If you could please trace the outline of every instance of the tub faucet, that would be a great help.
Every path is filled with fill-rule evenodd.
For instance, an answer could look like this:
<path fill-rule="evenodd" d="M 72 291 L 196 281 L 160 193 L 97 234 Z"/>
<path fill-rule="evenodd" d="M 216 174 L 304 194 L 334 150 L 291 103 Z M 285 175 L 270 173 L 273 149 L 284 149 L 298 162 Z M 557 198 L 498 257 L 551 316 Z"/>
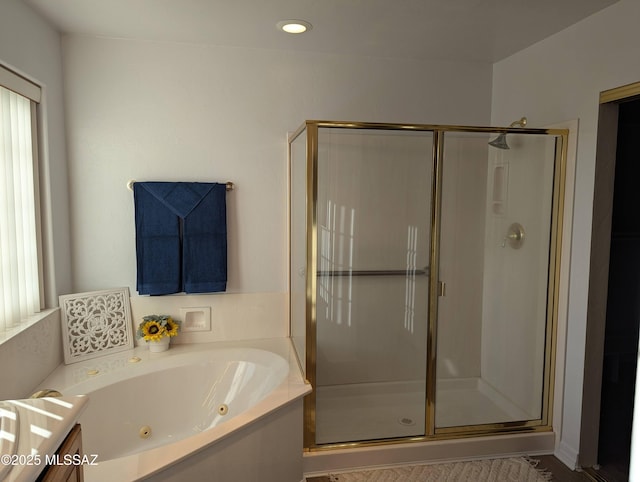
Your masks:
<path fill-rule="evenodd" d="M 63 394 L 58 391 L 53 389 L 44 389 L 37 391 L 30 396 L 31 399 L 47 397 L 61 397 L 62 395 Z"/>

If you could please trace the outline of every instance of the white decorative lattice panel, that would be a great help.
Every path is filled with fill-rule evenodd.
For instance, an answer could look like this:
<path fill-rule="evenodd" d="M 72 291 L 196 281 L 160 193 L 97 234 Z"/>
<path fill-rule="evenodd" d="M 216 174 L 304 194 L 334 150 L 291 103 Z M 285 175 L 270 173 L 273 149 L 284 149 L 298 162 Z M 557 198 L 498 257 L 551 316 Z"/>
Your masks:
<path fill-rule="evenodd" d="M 65 363 L 68 364 L 132 348 L 134 344 L 131 316 L 129 292 L 128 288 L 118 288 L 120 289 L 106 290 L 59 296 L 62 318 L 63 342 Z"/>

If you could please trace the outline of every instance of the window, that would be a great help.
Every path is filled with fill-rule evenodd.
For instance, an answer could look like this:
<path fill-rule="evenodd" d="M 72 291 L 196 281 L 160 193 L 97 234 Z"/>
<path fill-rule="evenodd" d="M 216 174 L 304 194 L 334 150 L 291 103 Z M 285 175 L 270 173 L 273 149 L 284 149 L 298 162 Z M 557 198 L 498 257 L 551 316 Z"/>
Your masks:
<path fill-rule="evenodd" d="M 41 261 L 37 157 L 37 106 L 40 99 L 40 88 L 27 80 L 0 66 L 0 333 L 17 326 L 41 309 L 42 291 L 42 265 Z"/>

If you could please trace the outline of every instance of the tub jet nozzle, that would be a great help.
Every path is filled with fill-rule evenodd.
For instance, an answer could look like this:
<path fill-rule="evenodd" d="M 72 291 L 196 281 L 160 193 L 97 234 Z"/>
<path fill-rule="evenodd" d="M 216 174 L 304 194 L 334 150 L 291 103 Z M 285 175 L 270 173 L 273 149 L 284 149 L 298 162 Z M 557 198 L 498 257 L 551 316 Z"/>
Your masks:
<path fill-rule="evenodd" d="M 140 438 L 146 439 L 150 437 L 152 434 L 152 430 L 150 426 L 144 425 L 146 426 L 141 427 L 139 431 L 139 434 Z"/>

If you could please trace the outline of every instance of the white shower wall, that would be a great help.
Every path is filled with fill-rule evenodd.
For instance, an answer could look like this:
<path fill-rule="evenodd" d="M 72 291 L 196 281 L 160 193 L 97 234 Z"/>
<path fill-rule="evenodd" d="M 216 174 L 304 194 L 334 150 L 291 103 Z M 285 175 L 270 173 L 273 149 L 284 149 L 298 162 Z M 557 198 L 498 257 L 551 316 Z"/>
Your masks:
<path fill-rule="evenodd" d="M 412 277 L 405 277 L 406 270 L 425 270 L 429 263 L 429 237 L 432 134 L 426 133 L 325 129 L 321 128 L 319 138 L 318 187 L 318 272 L 349 271 L 395 271 L 401 274 L 386 276 L 359 275 L 353 276 L 319 276 L 317 282 L 317 380 L 319 385 L 331 385 L 425 379 L 426 359 L 428 277 L 422 273 Z"/>
<path fill-rule="evenodd" d="M 432 135 L 422 138 L 334 130 L 319 136 L 317 218 L 318 232 L 317 327 L 317 443 L 359 439 L 422 434 L 416 427 L 397 428 L 397 419 L 383 415 L 384 407 L 391 405 L 424 428 L 428 318 L 428 276 L 416 277 L 411 321 L 407 318 L 408 280 L 401 268 L 413 248 L 416 254 L 416 267 L 426 267 L 430 261 Z M 555 137 L 509 134 L 510 150 L 496 150 L 487 144 L 494 135 L 445 131 L 442 170 L 438 280 L 446 286 L 437 301 L 436 339 L 437 343 L 436 428 L 536 419 L 541 417 L 547 312 L 547 289 L 555 146 Z M 370 419 L 385 420 L 389 427 L 376 423 L 370 432 L 349 428 L 349 418 L 364 417 L 368 409 Z M 522 247 L 516 249 L 508 243 L 508 227 L 517 221 L 527 229 Z M 373 270 L 397 270 L 400 276 L 328 276 L 337 272 Z"/>
<path fill-rule="evenodd" d="M 472 378 L 481 376 L 481 345 L 483 290 L 485 209 L 487 182 L 487 143 L 484 137 L 463 135 L 458 133 L 446 133 L 443 170 L 439 277 L 446 285 L 445 296 L 438 297 L 437 356 L 437 380 L 453 378 Z"/>
<path fill-rule="evenodd" d="M 484 281 L 482 324 L 482 379 L 533 418 L 541 417 L 541 413 L 547 307 L 547 291 L 555 142 L 553 137 L 508 135 L 510 150 L 490 149 L 489 154 L 489 186 L 486 207 L 486 223 Z M 523 226 L 525 233 L 523 245 L 517 249 L 512 248 L 506 239 L 510 225 L 516 222 Z M 496 169 L 501 170 L 503 184 L 501 188 L 494 189 L 494 183 L 501 175 L 493 175 Z M 496 210 L 494 197 L 503 193 L 501 209 Z"/>
<path fill-rule="evenodd" d="M 440 265 L 440 279 L 446 283 L 446 295 L 438 299 L 438 339 L 437 369 L 439 386 L 457 379 L 464 379 L 488 393 L 493 393 L 514 409 L 510 417 L 539 418 L 541 414 L 547 311 L 547 291 L 555 141 L 554 137 L 510 134 L 506 137 L 511 149 L 503 150 L 488 147 L 487 141 L 496 136 L 451 133 L 445 136 Z M 517 222 L 524 226 L 525 238 L 521 248 L 515 249 L 508 244 L 507 236 L 510 225 Z M 465 417 L 459 418 L 457 423 L 467 423 Z"/>
<path fill-rule="evenodd" d="M 555 150 L 555 136 L 509 134 L 510 150 L 498 150 L 488 145 L 489 133 L 444 132 L 438 264 L 438 280 L 444 284 L 444 292 L 437 298 L 437 359 L 436 428 L 541 418 L 547 322 L 547 292 Z M 316 336 L 316 379 L 319 387 L 350 385 L 352 390 L 386 390 L 380 383 L 417 383 L 417 393 L 425 394 L 427 354 L 429 278 L 425 275 L 412 278 L 402 271 L 411 266 L 429 271 L 433 134 L 320 128 L 318 146 Z M 507 236 L 513 222 L 526 227 L 522 247 L 512 247 Z M 444 405 L 456 406 L 476 396 L 477 404 L 451 413 Z M 372 276 L 371 271 L 395 271 L 396 275 Z M 414 402 L 424 410 L 424 398 Z M 483 404 L 491 408 L 481 415 Z"/>
<path fill-rule="evenodd" d="M 495 154 L 488 149 L 486 136 L 461 136 L 447 132 L 445 145 L 439 278 L 446 283 L 445 295 L 438 299 L 437 353 L 438 380 L 482 378 L 495 382 L 497 388 L 509 394 L 522 392 L 521 381 L 501 379 L 491 361 L 512 344 L 494 335 L 493 328 L 509 320 L 510 303 L 506 303 L 496 286 L 485 287 L 493 275 L 485 275 L 485 269 L 492 273 L 497 270 L 486 265 L 495 262 L 489 244 L 499 246 L 505 236 L 492 234 L 491 201 L 486 195 L 492 188 L 488 173 Z M 393 177 L 403 177 L 401 166 L 406 162 L 414 163 L 413 173 L 420 173 L 431 166 L 430 146 L 424 142 L 412 148 L 390 144 L 395 161 L 387 172 L 375 172 L 376 156 L 380 159 L 391 153 L 377 146 L 354 149 L 348 162 L 343 161 L 339 169 L 334 163 L 330 186 L 318 196 L 319 255 L 318 270 L 403 269 L 406 262 L 404 249 L 397 249 L 398 239 L 406 245 L 407 225 L 419 225 L 421 253 L 417 266 L 426 267 L 429 263 L 429 238 L 430 208 L 429 201 L 431 176 L 411 175 L 413 186 L 409 189 L 400 181 L 394 185 Z M 405 308 L 406 294 L 406 277 L 363 277 L 320 277 L 317 303 L 318 349 L 318 382 L 322 385 L 391 381 L 399 379 L 409 380 L 424 379 L 426 362 L 425 353 L 428 317 L 427 310 L 428 280 L 426 276 L 416 277 L 415 293 L 416 307 L 410 327 L 406 324 Z M 327 222 L 336 222 L 338 233 L 331 248 L 335 265 L 323 264 L 322 238 Z M 407 205 L 413 207 L 405 215 L 385 201 L 385 192 L 391 199 L 393 188 L 421 194 L 415 198 L 407 197 Z M 332 158 L 330 143 L 319 142 L 320 167 Z M 366 222 L 360 216 L 363 212 L 374 213 L 381 221 Z M 344 142 L 351 137 L 342 132 L 340 154 L 345 155 Z M 349 240 L 349 234 L 352 224 L 358 225 L 356 238 Z M 366 211 L 354 207 L 363 202 L 374 205 Z M 530 356 L 521 362 L 530 371 Z M 323 299 L 323 282 L 330 294 Z M 327 231 L 325 242 L 333 235 Z M 490 236 L 500 239 L 498 245 Z"/>

